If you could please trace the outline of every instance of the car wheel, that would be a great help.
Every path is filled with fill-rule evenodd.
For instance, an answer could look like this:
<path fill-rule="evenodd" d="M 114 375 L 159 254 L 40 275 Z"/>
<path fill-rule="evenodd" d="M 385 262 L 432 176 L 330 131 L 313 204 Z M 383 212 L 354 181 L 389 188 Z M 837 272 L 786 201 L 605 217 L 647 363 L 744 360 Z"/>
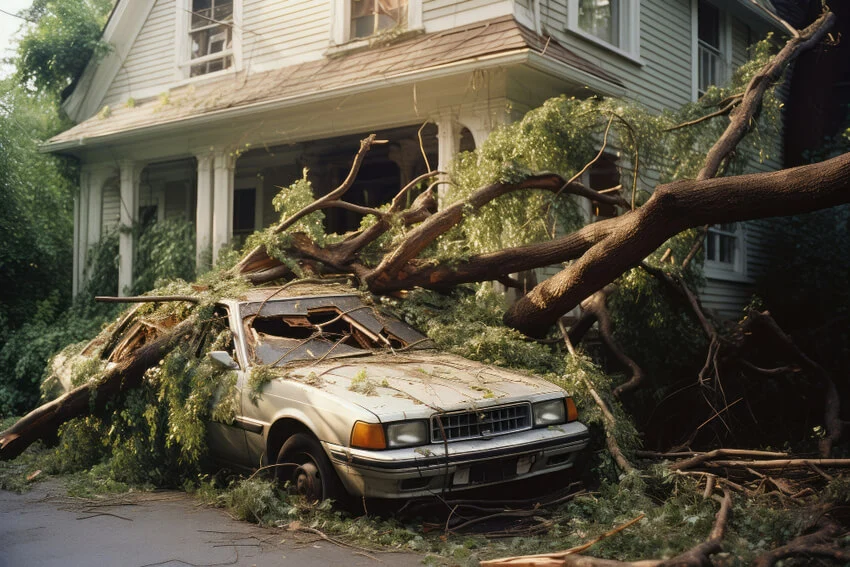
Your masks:
<path fill-rule="evenodd" d="M 282 486 L 286 481 L 290 481 L 290 489 L 310 502 L 320 502 L 327 499 L 331 499 L 340 502 L 345 498 L 347 494 L 322 447 L 317 438 L 305 433 L 296 433 L 287 439 L 281 448 L 277 456 L 276 479 Z"/>

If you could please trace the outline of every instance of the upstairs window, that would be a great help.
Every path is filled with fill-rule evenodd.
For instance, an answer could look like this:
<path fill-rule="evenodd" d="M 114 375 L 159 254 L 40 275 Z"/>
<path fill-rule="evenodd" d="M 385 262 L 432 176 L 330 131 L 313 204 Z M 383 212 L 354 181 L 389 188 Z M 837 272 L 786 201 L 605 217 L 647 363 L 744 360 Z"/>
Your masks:
<path fill-rule="evenodd" d="M 619 22 L 620 2 L 616 0 L 579 0 L 578 9 L 578 25 L 581 30 L 605 42 L 618 47 L 620 43 Z"/>
<path fill-rule="evenodd" d="M 710 86 L 718 83 L 721 68 L 722 56 L 720 49 L 720 16 L 718 8 L 700 0 L 698 8 L 698 54 L 699 60 L 698 90 L 700 97 Z"/>
<path fill-rule="evenodd" d="M 639 57 L 640 5 L 640 0 L 567 0 L 567 28 L 571 31 L 602 45 L 613 51 L 634 59 Z"/>
<path fill-rule="evenodd" d="M 408 20 L 408 0 L 351 0 L 350 39 L 365 38 L 385 30 L 401 27 L 406 27 Z"/>
<path fill-rule="evenodd" d="M 408 31 L 422 29 L 422 0 L 331 0 L 332 12 L 331 39 L 333 45 L 342 46 L 350 42 L 355 45 L 362 45 L 363 41 L 382 32 L 395 29 Z"/>
<path fill-rule="evenodd" d="M 697 95 L 702 96 L 711 85 L 722 84 L 726 78 L 727 57 L 725 19 L 717 7 L 703 0 L 699 0 L 697 10 Z"/>
<path fill-rule="evenodd" d="M 192 0 L 191 13 L 189 17 L 190 24 L 189 28 L 190 70 L 189 76 L 193 77 L 227 69 L 233 66 L 233 36 L 234 4 L 233 0 Z"/>

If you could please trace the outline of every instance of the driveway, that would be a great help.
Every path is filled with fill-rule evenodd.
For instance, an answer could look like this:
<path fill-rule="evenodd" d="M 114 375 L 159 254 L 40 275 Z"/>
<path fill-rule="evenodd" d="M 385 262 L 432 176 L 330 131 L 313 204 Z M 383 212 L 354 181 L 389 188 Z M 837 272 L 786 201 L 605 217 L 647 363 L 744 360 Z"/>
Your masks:
<path fill-rule="evenodd" d="M 362 551 L 333 544 L 312 534 L 266 529 L 232 519 L 222 510 L 205 507 L 184 493 L 168 491 L 124 494 L 99 500 L 68 499 L 62 486 L 53 481 L 35 484 L 30 492 L 21 495 L 0 490 L 0 567 L 75 567 L 115 566 L 142 567 L 294 566 L 303 567 L 336 566 L 352 567 L 389 565 L 408 566 L 421 565 L 423 557 L 410 554 L 374 554 L 370 557 Z"/>

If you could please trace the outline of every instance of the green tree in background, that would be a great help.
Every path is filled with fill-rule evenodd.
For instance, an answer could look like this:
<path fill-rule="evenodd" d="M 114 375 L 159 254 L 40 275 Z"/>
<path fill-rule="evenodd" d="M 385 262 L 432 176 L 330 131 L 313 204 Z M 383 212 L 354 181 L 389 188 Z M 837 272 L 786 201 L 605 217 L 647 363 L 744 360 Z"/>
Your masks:
<path fill-rule="evenodd" d="M 47 358 L 56 350 L 97 330 L 99 323 L 93 320 L 79 323 L 67 311 L 71 301 L 73 221 L 73 202 L 78 184 L 78 167 L 74 161 L 39 152 L 39 144 L 70 125 L 59 107 L 61 94 L 80 74 L 91 57 L 108 49 L 100 38 L 112 0 L 35 0 L 32 6 L 20 15 L 33 23 L 22 28 L 16 55 L 9 62 L 16 67 L 16 74 L 0 81 L 0 247 L 0 414 L 21 411 L 34 403 L 38 395 L 38 386 Z"/>
<path fill-rule="evenodd" d="M 47 91 L 58 94 L 71 85 L 79 76 L 92 56 L 102 56 L 108 52 L 109 46 L 101 38 L 102 30 L 113 4 L 113 0 L 35 0 L 30 8 L 21 15 L 36 24 L 26 31 L 20 41 L 14 62 L 20 83 L 31 85 L 40 91 Z"/>

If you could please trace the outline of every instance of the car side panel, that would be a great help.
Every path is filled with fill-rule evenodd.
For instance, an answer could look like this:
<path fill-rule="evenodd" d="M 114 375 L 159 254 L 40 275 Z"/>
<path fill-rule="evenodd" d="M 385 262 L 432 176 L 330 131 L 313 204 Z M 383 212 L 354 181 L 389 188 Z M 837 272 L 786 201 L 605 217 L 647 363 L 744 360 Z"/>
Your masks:
<path fill-rule="evenodd" d="M 379 422 L 378 418 L 372 413 L 352 403 L 323 391 L 318 387 L 303 383 L 295 379 L 280 378 L 273 380 L 264 386 L 259 394 L 254 394 L 247 388 L 242 389 L 242 418 L 264 425 L 262 433 L 255 431 L 246 433 L 249 458 L 256 464 L 266 451 L 266 442 L 271 425 L 280 419 L 291 418 L 303 424 L 322 442 L 345 446 L 349 444 L 351 430 L 356 420 Z M 267 455 L 267 460 L 272 461 L 276 455 Z"/>

